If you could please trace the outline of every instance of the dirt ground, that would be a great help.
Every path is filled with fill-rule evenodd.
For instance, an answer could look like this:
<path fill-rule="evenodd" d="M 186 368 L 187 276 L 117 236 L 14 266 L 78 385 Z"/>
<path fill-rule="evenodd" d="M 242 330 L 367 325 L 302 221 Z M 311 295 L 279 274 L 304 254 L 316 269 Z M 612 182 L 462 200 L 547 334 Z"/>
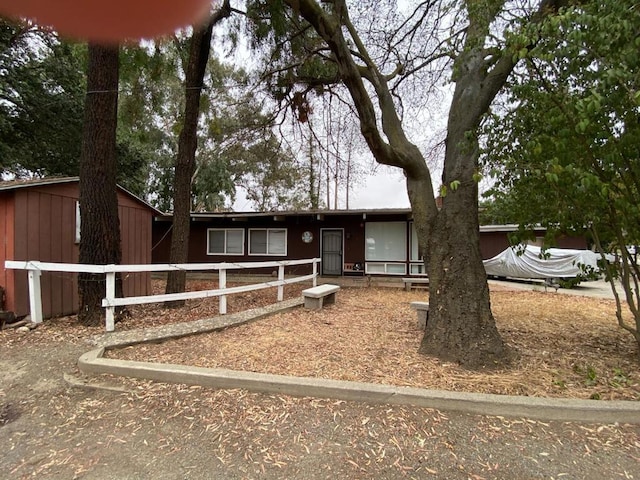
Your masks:
<path fill-rule="evenodd" d="M 520 478 L 640 478 L 640 426 L 549 422 L 447 413 L 428 409 L 256 394 L 240 390 L 218 390 L 114 378 L 82 378 L 76 368 L 77 357 L 91 348 L 90 339 L 102 333 L 102 328 L 79 328 L 72 317 L 49 321 L 31 332 L 0 331 L 0 474 L 1 478 L 104 479 L 178 478 L 208 479 L 293 478 L 446 478 L 459 479 Z M 299 310 L 218 333 L 120 351 L 123 355 L 279 373 L 301 374 L 456 389 L 603 399 L 619 398 L 639 400 L 639 371 L 632 338 L 616 329 L 612 301 L 569 297 L 552 293 L 492 291 L 492 305 L 501 334 L 520 354 L 520 361 L 510 369 L 490 375 L 469 372 L 414 355 L 421 335 L 415 327 L 415 313 L 406 308 L 407 302 L 426 293 L 375 289 L 341 290 L 336 306 L 302 316 Z M 216 313 L 215 302 L 202 301 L 168 312 L 157 307 L 133 308 L 131 317 L 117 326 L 117 330 L 201 318 Z M 230 297 L 230 312 L 273 302 L 274 291 Z M 64 376 L 103 382 L 113 390 L 72 386 Z"/>

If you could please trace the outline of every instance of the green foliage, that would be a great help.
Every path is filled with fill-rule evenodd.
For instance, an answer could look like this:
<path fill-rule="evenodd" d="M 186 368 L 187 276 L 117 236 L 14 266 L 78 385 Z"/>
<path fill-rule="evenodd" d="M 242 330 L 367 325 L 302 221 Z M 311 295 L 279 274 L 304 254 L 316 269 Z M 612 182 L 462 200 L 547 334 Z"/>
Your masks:
<path fill-rule="evenodd" d="M 629 377 L 622 369 L 616 368 L 613 373 L 613 375 L 610 381 L 611 385 L 618 388 L 625 387 L 629 382 Z"/>
<path fill-rule="evenodd" d="M 479 225 L 504 225 L 517 223 L 516 218 L 510 214 L 511 209 L 505 207 L 503 202 L 498 202 L 492 199 L 484 199 L 479 202 Z M 519 244 L 519 241 L 515 239 L 515 244 Z M 509 201 L 508 197 L 505 201 Z"/>
<path fill-rule="evenodd" d="M 634 242 L 638 235 L 637 209 L 639 164 L 637 146 L 640 136 L 637 107 L 633 99 L 640 86 L 638 82 L 639 63 L 633 25 L 640 21 L 640 14 L 628 1 L 604 6 L 594 1 L 581 9 L 571 9 L 543 24 L 540 43 L 531 51 L 530 63 L 513 78 L 509 98 L 509 112 L 505 115 L 494 115 L 487 124 L 488 139 L 487 162 L 498 182 L 490 194 L 512 212 L 524 224 L 542 220 L 573 230 L 594 222 L 609 231 L 613 225 L 605 225 L 613 210 L 626 225 L 627 234 Z M 621 21 L 631 15 L 637 17 L 635 22 Z"/>
<path fill-rule="evenodd" d="M 564 390 L 567 388 L 566 383 L 566 381 L 561 379 L 558 379 L 553 381 L 553 384 L 559 388 L 559 389 Z"/>
<path fill-rule="evenodd" d="M 49 176 L 77 175 L 82 127 L 84 96 L 84 47 L 58 41 L 54 34 L 25 22 L 12 22 L 0 19 L 0 125 L 0 159 L 3 173 L 21 176 Z"/>
<path fill-rule="evenodd" d="M 304 167 L 299 165 L 293 152 L 283 147 L 274 135 L 261 139 L 261 140 L 243 151 L 241 157 L 234 163 L 239 169 L 253 172 L 252 174 L 240 179 L 238 183 L 244 188 L 247 197 L 258 211 L 278 211 L 310 208 L 304 180 L 307 172 Z"/>
<path fill-rule="evenodd" d="M 509 216 L 526 228 L 538 223 L 550 228 L 549 237 L 561 232 L 588 229 L 597 245 L 608 251 L 622 250 L 621 262 L 614 264 L 610 274 L 621 273 L 631 285 L 640 273 L 637 264 L 628 260 L 624 246 L 640 242 L 640 125 L 637 93 L 640 89 L 640 57 L 638 53 L 638 30 L 640 11 L 633 0 L 623 0 L 618 2 L 588 2 L 561 11 L 558 16 L 550 17 L 537 28 L 538 42 L 528 53 L 526 64 L 513 77 L 501 112 L 494 112 L 485 125 L 487 146 L 484 157 L 485 164 L 497 182 L 487 195 Z M 626 326 L 619 312 L 619 323 L 633 334 L 640 344 L 640 319 L 636 307 L 640 298 L 636 290 L 635 296 L 626 294 L 627 303 L 635 316 L 635 326 Z"/>
<path fill-rule="evenodd" d="M 278 203 L 282 196 L 280 183 L 297 177 L 291 170 L 286 177 L 263 176 L 263 172 L 271 168 L 280 172 L 287 172 L 287 152 L 279 149 L 279 143 L 273 141 L 274 134 L 270 127 L 272 114 L 265 109 L 251 89 L 247 74 L 213 57 L 209 60 L 200 102 L 201 113 L 198 129 L 198 148 L 196 154 L 196 171 L 192 183 L 192 210 L 197 211 L 214 211 L 228 208 L 228 202 L 234 200 L 237 186 L 245 187 L 258 177 L 265 184 L 251 199 L 255 206 Z M 160 210 L 172 211 L 174 160 L 177 153 L 177 137 L 181 129 L 184 104 L 183 68 L 185 52 L 189 45 L 181 35 L 171 41 L 159 42 L 151 46 L 127 46 L 121 50 L 121 84 L 119 137 L 127 140 L 130 146 L 131 160 L 142 159 L 147 199 Z M 256 160 L 260 150 L 264 153 L 260 161 Z"/>
<path fill-rule="evenodd" d="M 598 382 L 598 375 L 595 369 L 590 365 L 584 367 L 575 363 L 573 367 L 575 373 L 584 376 L 584 384 L 587 386 L 595 386 Z"/>
<path fill-rule="evenodd" d="M 62 41 L 52 32 L 29 23 L 0 20 L 0 94 L 4 100 L 0 105 L 0 154 L 2 173 L 18 177 L 77 176 L 79 172 L 79 160 L 82 135 L 86 81 L 85 77 L 86 59 L 86 45 Z M 136 144 L 133 139 L 119 132 L 117 150 L 119 164 L 118 183 L 133 192 L 140 195 L 144 193 L 146 166 L 147 162 L 140 144 Z"/>
<path fill-rule="evenodd" d="M 291 108 L 301 123 L 305 123 L 312 112 L 311 97 L 322 93 L 341 83 L 336 63 L 326 53 L 326 46 L 316 32 L 300 17 L 295 9 L 285 7 L 283 1 L 252 0 L 247 3 L 247 15 L 249 20 L 246 25 L 255 52 L 265 52 L 260 58 L 263 63 L 259 68 L 267 73 L 263 76 L 266 89 L 282 108 Z"/>

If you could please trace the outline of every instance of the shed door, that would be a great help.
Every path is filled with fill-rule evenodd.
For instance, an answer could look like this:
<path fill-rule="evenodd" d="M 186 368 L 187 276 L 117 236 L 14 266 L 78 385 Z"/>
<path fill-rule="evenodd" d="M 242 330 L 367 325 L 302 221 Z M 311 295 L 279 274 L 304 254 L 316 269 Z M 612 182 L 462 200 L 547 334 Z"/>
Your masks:
<path fill-rule="evenodd" d="M 342 275 L 343 249 L 343 234 L 342 230 L 322 230 L 322 275 L 334 276 L 338 276 Z"/>

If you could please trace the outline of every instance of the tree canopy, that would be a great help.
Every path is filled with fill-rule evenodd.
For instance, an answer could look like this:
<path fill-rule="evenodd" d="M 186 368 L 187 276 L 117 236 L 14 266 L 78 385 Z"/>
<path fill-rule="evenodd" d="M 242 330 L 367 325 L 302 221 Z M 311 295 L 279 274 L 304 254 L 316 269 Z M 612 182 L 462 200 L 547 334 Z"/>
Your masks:
<path fill-rule="evenodd" d="M 485 160 L 497 180 L 491 192 L 497 206 L 521 224 L 523 236 L 535 223 L 546 225 L 549 237 L 566 232 L 590 232 L 593 243 L 603 252 L 617 252 L 620 256 L 617 273 L 622 274 L 627 303 L 637 322 L 630 329 L 640 344 L 640 318 L 638 314 L 638 265 L 625 246 L 640 244 L 640 163 L 638 147 L 640 140 L 640 60 L 637 54 L 640 43 L 640 9 L 635 1 L 624 0 L 617 2 L 587 2 L 561 11 L 559 15 L 547 19 L 539 32 L 528 32 L 535 37 L 535 47 L 526 52 L 526 61 L 509 82 L 509 89 L 500 109 L 496 109 L 486 126 L 487 144 Z"/>
<path fill-rule="evenodd" d="M 0 20 L 0 166 L 4 175 L 17 177 L 78 176 L 86 79 L 87 45 L 61 40 L 55 32 L 26 21 Z M 239 186 L 247 190 L 247 195 L 254 208 L 286 207 L 306 202 L 290 186 L 301 182 L 306 168 L 287 146 L 278 140 L 272 123 L 273 117 L 243 70 L 224 62 L 216 52 L 209 60 L 201 119 L 199 123 L 197 168 L 193 183 L 192 210 L 212 210 L 228 208 Z M 117 140 L 118 183 L 163 210 L 172 211 L 173 160 L 177 152 L 177 134 L 182 123 L 184 66 L 186 32 L 177 32 L 174 39 L 124 45 L 120 52 L 120 87 Z M 279 170 L 265 163 L 266 158 L 281 165 Z"/>
<path fill-rule="evenodd" d="M 44 176 L 77 175 L 80 150 L 85 86 L 84 67 L 86 63 L 85 49 L 72 44 L 60 42 L 54 33 L 26 21 L 12 22 L 0 18 L 0 135 L 0 159 L 3 173 L 19 176 L 27 175 Z"/>

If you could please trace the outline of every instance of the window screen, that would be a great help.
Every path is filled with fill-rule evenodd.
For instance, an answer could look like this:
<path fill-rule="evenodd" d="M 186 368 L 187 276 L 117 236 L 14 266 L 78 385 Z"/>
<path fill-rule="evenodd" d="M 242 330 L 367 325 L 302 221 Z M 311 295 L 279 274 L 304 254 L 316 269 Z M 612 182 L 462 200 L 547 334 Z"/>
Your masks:
<path fill-rule="evenodd" d="M 252 255 L 286 255 L 287 249 L 286 243 L 287 229 L 266 229 L 262 230 L 254 229 L 250 231 L 249 248 L 249 253 Z"/>
<path fill-rule="evenodd" d="M 208 249 L 207 254 L 212 255 L 244 255 L 244 230 L 240 229 L 208 229 Z"/>

